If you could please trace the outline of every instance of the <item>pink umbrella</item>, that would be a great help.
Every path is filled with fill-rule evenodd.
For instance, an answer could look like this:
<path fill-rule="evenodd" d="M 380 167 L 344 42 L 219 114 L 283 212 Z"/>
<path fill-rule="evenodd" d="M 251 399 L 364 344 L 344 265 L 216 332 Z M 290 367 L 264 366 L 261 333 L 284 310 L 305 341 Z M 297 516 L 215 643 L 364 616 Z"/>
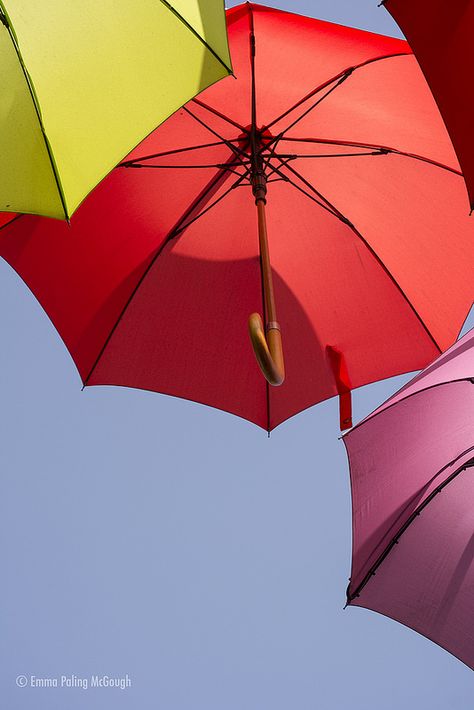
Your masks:
<path fill-rule="evenodd" d="M 353 546 L 351 578 L 347 593 L 347 604 L 369 608 L 403 623 L 443 647 L 473 669 L 474 662 L 474 330 L 471 331 L 344 437 L 349 459 L 352 491 L 353 523 Z"/>

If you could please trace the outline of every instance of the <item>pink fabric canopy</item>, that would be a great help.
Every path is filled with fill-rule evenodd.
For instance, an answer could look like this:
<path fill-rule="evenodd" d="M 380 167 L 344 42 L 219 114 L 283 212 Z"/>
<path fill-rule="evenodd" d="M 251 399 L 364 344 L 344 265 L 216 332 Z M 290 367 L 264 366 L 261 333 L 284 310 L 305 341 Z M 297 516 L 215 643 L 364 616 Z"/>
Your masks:
<path fill-rule="evenodd" d="M 474 669 L 474 329 L 344 437 L 350 465 L 353 514 L 353 548 L 351 577 L 347 595 L 348 604 L 369 608 L 397 620 L 434 641 Z"/>

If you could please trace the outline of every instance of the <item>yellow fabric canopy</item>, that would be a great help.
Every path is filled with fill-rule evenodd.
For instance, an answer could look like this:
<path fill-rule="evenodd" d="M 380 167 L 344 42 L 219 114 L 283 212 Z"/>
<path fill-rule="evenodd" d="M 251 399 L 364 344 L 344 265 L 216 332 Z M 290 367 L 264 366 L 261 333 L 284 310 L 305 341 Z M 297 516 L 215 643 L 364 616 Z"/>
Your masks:
<path fill-rule="evenodd" d="M 194 95 L 231 72 L 223 0 L 105 0 L 0 0 L 0 211 L 34 213 L 62 219 L 69 218 L 89 192 L 143 138 Z"/>

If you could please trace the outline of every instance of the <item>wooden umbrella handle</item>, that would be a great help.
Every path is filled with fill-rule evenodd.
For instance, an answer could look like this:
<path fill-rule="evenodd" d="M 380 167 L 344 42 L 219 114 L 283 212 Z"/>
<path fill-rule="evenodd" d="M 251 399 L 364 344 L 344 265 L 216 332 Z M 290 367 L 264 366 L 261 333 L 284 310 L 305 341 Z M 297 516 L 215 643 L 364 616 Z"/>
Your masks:
<path fill-rule="evenodd" d="M 264 330 L 262 318 L 258 313 L 254 313 L 249 316 L 248 325 L 250 337 L 256 358 L 262 372 L 268 382 L 274 386 L 279 386 L 284 382 L 285 376 L 284 361 L 281 334 L 279 325 L 276 321 L 268 323 L 266 336 Z"/>
<path fill-rule="evenodd" d="M 265 330 L 261 316 L 257 313 L 251 314 L 248 320 L 248 326 L 251 341 L 256 358 L 262 372 L 268 382 L 274 386 L 279 386 L 284 382 L 285 376 L 284 360 L 280 327 L 277 321 L 275 304 L 273 283 L 267 235 L 265 207 L 265 184 L 261 182 L 256 185 L 254 189 L 258 218 L 259 245 L 263 295 L 267 322 Z"/>

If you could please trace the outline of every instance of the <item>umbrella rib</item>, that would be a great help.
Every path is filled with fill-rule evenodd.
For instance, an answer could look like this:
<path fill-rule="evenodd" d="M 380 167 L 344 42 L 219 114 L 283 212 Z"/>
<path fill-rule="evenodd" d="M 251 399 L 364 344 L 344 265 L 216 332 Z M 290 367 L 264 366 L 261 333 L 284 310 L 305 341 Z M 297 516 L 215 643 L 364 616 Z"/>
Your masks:
<path fill-rule="evenodd" d="M 292 137 L 283 137 L 281 142 L 289 142 L 312 143 L 327 145 L 333 145 L 345 147 L 357 147 L 369 149 L 374 148 L 380 149 L 385 147 L 378 144 L 366 143 L 354 141 L 349 141 L 334 139 L 317 138 L 313 137 L 306 138 L 300 137 Z"/>
<path fill-rule="evenodd" d="M 240 181 L 244 179 L 245 174 L 238 180 L 222 195 L 210 205 L 202 212 L 185 224 L 185 221 L 212 192 L 218 188 L 220 182 L 228 177 L 225 170 L 220 169 L 206 187 L 193 201 L 189 207 L 178 221 L 169 232 L 148 263 L 123 307 L 108 335 L 96 358 L 83 382 L 83 389 L 87 386 L 88 382 L 97 366 L 113 336 L 119 324 L 133 299 L 145 279 L 160 255 L 171 240 L 183 232 L 185 228 L 206 212 L 230 192 Z"/>
<path fill-rule="evenodd" d="M 291 123 L 282 131 L 276 136 L 271 139 L 265 146 L 266 147 L 273 145 L 277 145 L 279 141 L 283 138 L 284 134 L 292 128 L 312 111 L 326 98 L 340 86 L 351 75 L 353 70 L 347 70 L 328 91 L 320 97 L 296 119 Z M 274 122 L 268 125 L 273 125 Z"/>
<path fill-rule="evenodd" d="M 23 217 L 30 216 L 25 213 L 19 213 L 21 214 L 17 214 L 14 216 L 7 222 L 0 226 L 0 231 L 6 227 L 11 225 L 14 222 Z"/>
<path fill-rule="evenodd" d="M 129 160 L 122 161 L 117 167 L 126 167 L 138 161 L 142 161 L 188 152 L 211 147 L 215 147 L 221 145 L 225 145 L 227 141 L 221 140 L 204 144 L 182 148 L 146 155 Z"/>
<path fill-rule="evenodd" d="M 285 181 L 289 182 L 297 189 L 321 207 L 345 223 L 347 219 L 340 213 L 317 190 L 296 171 L 289 166 L 288 164 L 292 158 L 281 158 L 275 151 L 275 145 L 266 144 L 264 150 L 269 149 L 270 154 L 268 157 L 263 154 L 261 156 L 265 163 L 270 169 L 270 174 L 275 171 Z M 315 193 L 319 199 L 317 199 L 288 177 L 280 168 L 287 166 L 292 173 L 293 173 Z M 270 163 L 272 156 L 280 161 L 280 166 L 275 166 Z"/>
<path fill-rule="evenodd" d="M 61 182 L 52 150 L 48 139 L 43 121 L 39 104 L 32 80 L 26 68 L 20 48 L 17 42 L 5 9 L 4 14 L 5 21 L 1 20 L 6 27 L 16 53 L 36 115 L 47 154 L 65 218 L 69 223 L 69 216 Z"/>
<path fill-rule="evenodd" d="M 168 165 L 142 164 L 138 162 L 120 166 L 132 169 L 138 169 L 142 168 L 149 169 L 197 169 L 222 168 L 227 170 L 230 172 L 235 172 L 230 168 L 235 167 L 242 167 L 243 163 L 242 162 L 225 164 L 225 163 L 208 164 Z"/>
<path fill-rule="evenodd" d="M 230 140 L 226 139 L 216 131 L 208 125 L 197 116 L 189 110 L 186 105 L 182 108 L 185 111 L 201 125 L 218 138 L 231 150 L 232 150 L 237 157 L 243 156 L 248 159 L 248 154 L 237 146 L 234 146 Z M 242 157 L 240 158 L 242 163 L 243 163 Z"/>
<path fill-rule="evenodd" d="M 352 231 L 363 243 L 382 268 L 406 302 L 414 314 L 431 341 L 441 355 L 442 349 L 435 339 L 431 332 L 416 309 L 411 302 L 388 268 L 376 252 L 351 221 L 344 215 L 308 181 L 297 171 L 290 164 L 285 164 L 285 168 L 291 172 L 296 176 L 310 189 L 332 209 L 334 215 L 350 228 Z"/>
<path fill-rule="evenodd" d="M 290 184 L 300 192 L 305 195 L 319 206 L 335 217 L 346 223 L 345 219 L 335 212 L 328 206 L 322 202 L 305 190 L 290 178 L 289 177 L 281 178 Z"/>
<path fill-rule="evenodd" d="M 352 428 L 342 435 L 341 439 L 344 439 L 351 434 L 356 429 L 364 425 L 368 421 L 374 419 L 398 404 L 407 400 L 415 396 L 421 392 L 425 392 L 438 387 L 448 384 L 452 384 L 462 382 L 470 382 L 474 385 L 474 378 L 466 377 L 437 383 L 423 387 L 408 394 L 393 402 L 382 409 L 383 404 L 374 411 L 352 427 Z M 423 374 L 424 370 L 422 370 L 408 383 L 404 385 L 389 398 L 393 398 L 402 393 L 406 385 L 417 381 L 419 375 Z M 429 369 L 429 365 L 424 369 Z"/>
<path fill-rule="evenodd" d="M 275 172 L 281 176 L 283 180 L 289 183 L 303 194 L 334 216 L 346 224 L 351 224 L 334 206 L 330 204 L 328 200 L 320 193 L 295 170 L 288 165 L 290 159 L 281 160 L 281 165 L 277 167 L 273 166 L 270 161 L 272 156 L 278 158 L 278 155 L 274 153 L 272 148 L 272 154 L 267 158 L 263 156 L 265 162 L 272 172 Z M 305 184 L 309 187 L 314 194 L 312 195 L 305 190 L 279 169 L 282 167 L 286 167 L 300 179 Z"/>
<path fill-rule="evenodd" d="M 368 149 L 373 149 L 378 152 L 374 154 L 392 154 L 410 158 L 424 162 L 448 171 L 457 175 L 462 176 L 462 172 L 445 164 L 426 157 L 421 155 L 404 151 L 388 146 L 377 144 L 372 144 L 346 140 L 339 140 L 310 138 L 283 137 L 281 141 L 295 142 L 312 143 L 328 145 L 335 145 L 343 147 L 358 147 Z M 303 155 L 297 157 L 304 157 Z"/>
<path fill-rule="evenodd" d="M 340 157 L 358 157 L 380 155 L 385 155 L 389 152 L 386 150 L 374 150 L 376 151 L 353 153 L 344 153 L 322 154 L 290 154 L 281 153 L 275 154 L 275 157 L 282 158 L 286 158 L 290 160 L 299 159 L 335 158 Z"/>
<path fill-rule="evenodd" d="M 376 571 L 380 566 L 400 539 L 403 534 L 420 514 L 437 495 L 462 472 L 470 468 L 474 468 L 474 457 L 467 461 L 446 478 L 446 480 L 435 488 L 427 497 L 410 515 L 405 522 L 391 539 L 383 551 L 369 570 L 355 590 L 351 593 L 347 592 L 347 597 L 346 606 L 350 604 L 355 598 L 359 597 L 362 590 L 376 573 Z M 432 477 L 424 487 L 425 489 L 440 475 L 462 457 L 474 450 L 474 446 L 471 446 L 442 468 Z"/>
<path fill-rule="evenodd" d="M 338 217 L 339 215 L 335 212 L 334 212 L 329 203 L 326 205 L 307 192 L 281 171 L 281 168 L 287 166 L 291 158 L 282 159 L 279 155 L 275 153 L 274 148 L 271 148 L 269 157 L 262 153 L 261 157 L 266 166 L 270 169 L 268 175 L 275 173 L 279 175 L 281 180 L 288 182 L 305 195 L 321 207 L 329 212 L 334 216 Z M 276 166 L 270 162 L 272 157 L 277 159 L 280 161 L 280 165 Z M 321 196 L 322 199 L 325 199 Z"/>
<path fill-rule="evenodd" d="M 268 157 L 264 155 L 262 157 L 265 163 L 270 169 L 269 175 L 274 172 L 280 176 L 280 179 L 291 184 L 296 189 L 334 216 L 344 221 L 344 218 L 334 211 L 329 204 L 325 204 L 309 193 L 296 183 L 288 176 L 281 171 L 281 168 L 288 165 L 289 159 L 285 160 L 281 160 L 281 164 L 277 166 L 272 165 L 270 161 L 272 156 Z M 274 154 L 273 157 L 279 158 L 278 154 Z M 320 195 L 321 199 L 324 199 L 322 195 Z"/>
<path fill-rule="evenodd" d="M 409 52 L 400 52 L 381 56 L 369 59 L 352 67 L 348 67 L 324 82 L 295 103 L 291 107 L 267 124 L 267 128 L 271 127 L 318 93 L 326 88 L 331 84 L 349 76 L 357 70 L 376 62 L 401 56 L 407 56 L 413 54 L 410 50 Z M 288 131 L 287 127 L 284 132 Z"/>
<path fill-rule="evenodd" d="M 166 0 L 160 0 L 170 11 L 170 12 L 176 16 L 192 33 L 210 52 L 219 63 L 227 70 L 229 74 L 233 75 L 232 67 L 227 66 L 227 64 L 221 59 L 217 53 L 187 20 Z"/>
<path fill-rule="evenodd" d="M 186 229 L 198 219 L 209 211 L 221 201 L 234 189 L 239 186 L 248 174 L 249 170 L 247 169 L 246 173 L 240 175 L 239 179 L 234 182 L 229 188 L 211 203 L 202 211 L 195 216 L 191 219 L 180 226 L 175 228 L 169 236 L 169 239 L 176 237 Z"/>
<path fill-rule="evenodd" d="M 199 99 L 193 97 L 192 101 L 206 110 L 212 113 L 237 128 L 243 132 L 247 133 L 248 131 L 242 126 L 240 124 L 221 112 L 205 103 Z"/>

